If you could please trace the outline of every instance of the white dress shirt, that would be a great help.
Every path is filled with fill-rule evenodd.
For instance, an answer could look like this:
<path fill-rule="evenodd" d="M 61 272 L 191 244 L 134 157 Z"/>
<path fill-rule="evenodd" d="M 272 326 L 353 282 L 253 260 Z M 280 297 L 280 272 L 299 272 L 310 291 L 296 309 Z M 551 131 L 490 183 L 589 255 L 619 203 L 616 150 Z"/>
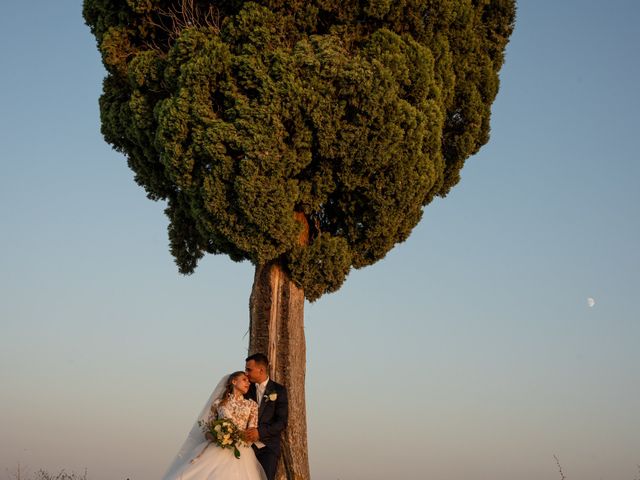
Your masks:
<path fill-rule="evenodd" d="M 258 384 L 256 384 L 256 393 L 258 406 L 260 406 L 264 396 L 265 391 L 267 384 L 269 381 L 269 377 L 267 377 L 267 379 L 262 382 Z"/>
<path fill-rule="evenodd" d="M 262 382 L 258 384 L 256 384 L 256 398 L 258 405 L 259 407 L 261 403 L 262 402 L 267 384 L 269 381 L 269 377 L 267 377 L 267 379 Z M 264 443 L 258 440 L 254 443 L 258 449 L 265 447 Z"/>

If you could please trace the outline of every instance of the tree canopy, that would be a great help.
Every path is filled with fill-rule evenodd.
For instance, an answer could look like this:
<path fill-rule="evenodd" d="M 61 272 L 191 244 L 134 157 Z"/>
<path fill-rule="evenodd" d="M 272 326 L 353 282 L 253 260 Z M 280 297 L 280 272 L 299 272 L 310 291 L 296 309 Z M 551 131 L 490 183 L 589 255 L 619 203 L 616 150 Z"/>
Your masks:
<path fill-rule="evenodd" d="M 267 0 L 248 2 L 237 0 L 85 0 L 83 15 L 96 38 L 107 73 L 100 102 L 103 137 L 126 156 L 137 181 L 153 200 L 166 200 L 171 250 L 181 273 L 192 273 L 204 253 L 223 254 L 258 265 L 278 260 L 311 301 L 339 288 L 352 268 L 361 268 L 380 260 L 396 244 L 405 240 L 420 220 L 423 208 L 437 196 L 445 196 L 458 181 L 463 162 L 489 140 L 490 107 L 498 91 L 498 75 L 515 16 L 515 0 Z M 301 217 L 309 227 L 309 241 L 300 243 Z"/>

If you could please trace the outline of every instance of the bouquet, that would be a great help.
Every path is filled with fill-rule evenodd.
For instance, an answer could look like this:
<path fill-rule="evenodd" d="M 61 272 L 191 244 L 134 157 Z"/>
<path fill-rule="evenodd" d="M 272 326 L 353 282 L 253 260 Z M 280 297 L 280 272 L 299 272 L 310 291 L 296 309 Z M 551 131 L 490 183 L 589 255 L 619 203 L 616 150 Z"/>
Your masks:
<path fill-rule="evenodd" d="M 240 453 L 238 446 L 243 444 L 240 430 L 231 420 L 223 418 L 224 419 L 212 420 L 205 422 L 200 420 L 199 425 L 205 435 L 208 433 L 213 437 L 212 443 L 221 448 L 227 448 L 232 449 L 235 457 L 240 459 Z"/>

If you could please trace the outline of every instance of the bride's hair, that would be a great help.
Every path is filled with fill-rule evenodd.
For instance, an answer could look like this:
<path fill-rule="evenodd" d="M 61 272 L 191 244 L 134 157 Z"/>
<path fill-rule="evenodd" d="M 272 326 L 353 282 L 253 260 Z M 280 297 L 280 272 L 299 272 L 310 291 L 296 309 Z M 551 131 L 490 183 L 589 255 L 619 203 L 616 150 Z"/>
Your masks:
<path fill-rule="evenodd" d="M 230 396 L 233 392 L 233 385 L 232 381 L 241 376 L 247 374 L 243 371 L 237 371 L 231 374 L 230 374 L 225 385 L 225 388 L 219 399 L 220 401 L 219 406 L 224 405 L 228 400 Z"/>

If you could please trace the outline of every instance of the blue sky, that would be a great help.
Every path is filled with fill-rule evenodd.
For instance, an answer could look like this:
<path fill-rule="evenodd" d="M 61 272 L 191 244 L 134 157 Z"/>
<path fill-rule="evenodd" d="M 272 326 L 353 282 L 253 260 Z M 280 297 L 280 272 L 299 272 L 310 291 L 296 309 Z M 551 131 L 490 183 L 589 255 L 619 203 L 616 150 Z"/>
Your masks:
<path fill-rule="evenodd" d="M 638 60 L 640 8 L 635 1 L 520 1 L 518 19 L 501 76 L 501 89 L 493 108 L 491 142 L 466 163 L 459 186 L 429 206 L 410 238 L 376 265 L 352 273 L 340 291 L 306 307 L 308 420 L 312 475 L 315 480 L 400 478 L 532 480 L 560 478 L 553 455 L 558 455 L 568 479 L 636 479 L 640 462 L 640 314 L 640 197 Z M 82 22 L 80 1 L 44 2 L 4 2 L 0 19 L 0 222 L 0 476 L 20 465 L 29 469 L 88 471 L 89 480 L 160 478 L 210 391 L 223 374 L 242 367 L 247 344 L 248 300 L 253 274 L 251 265 L 219 257 L 206 257 L 192 277 L 179 276 L 169 253 L 163 205 L 147 200 L 121 155 L 111 150 L 101 138 L 97 104 L 104 74 L 94 40 Z"/>

